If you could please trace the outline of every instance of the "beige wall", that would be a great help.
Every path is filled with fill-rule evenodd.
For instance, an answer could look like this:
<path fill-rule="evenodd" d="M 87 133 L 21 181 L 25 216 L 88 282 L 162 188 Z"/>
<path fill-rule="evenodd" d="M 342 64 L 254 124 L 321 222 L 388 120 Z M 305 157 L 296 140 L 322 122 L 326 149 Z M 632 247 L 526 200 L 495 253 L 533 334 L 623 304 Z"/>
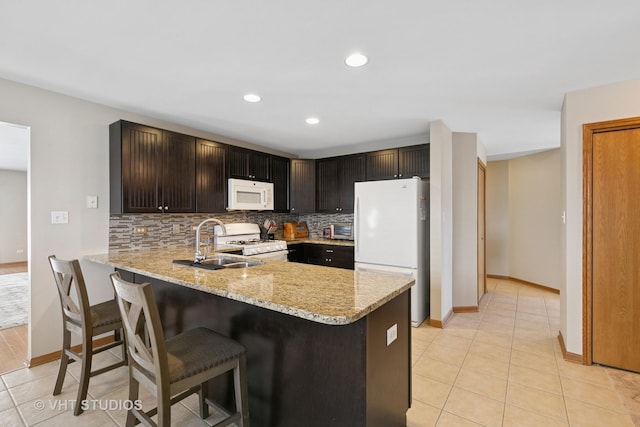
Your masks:
<path fill-rule="evenodd" d="M 453 236 L 453 307 L 472 307 L 477 306 L 478 286 L 478 252 L 477 248 L 478 226 L 478 217 L 477 213 L 478 203 L 478 184 L 477 176 L 479 159 L 486 164 L 486 157 L 483 145 L 478 140 L 477 134 L 454 132 L 452 136 L 453 183 Z"/>
<path fill-rule="evenodd" d="M 29 171 L 30 189 L 30 245 L 28 258 L 31 282 L 29 332 L 29 357 L 36 357 L 61 349 L 61 321 L 59 304 L 47 259 L 48 255 L 55 254 L 61 258 L 81 258 L 85 255 L 107 252 L 109 221 L 109 176 L 108 125 L 120 119 L 124 119 L 251 148 L 249 144 L 158 120 L 9 81 L 0 79 L 0 120 L 30 127 L 31 135 Z M 89 297 L 93 303 L 112 298 L 113 294 L 108 278 L 108 268 L 83 261 L 82 265 L 88 284 Z M 54 225 L 50 223 L 50 211 L 69 211 L 69 223 Z M 86 209 L 84 200 L 87 195 L 98 195 L 98 209 Z M 265 150 L 277 154 L 287 154 Z"/>
<path fill-rule="evenodd" d="M 562 192 L 560 184 L 561 180 L 561 151 L 557 149 L 512 159 L 507 161 L 490 162 L 487 175 L 487 274 L 508 276 L 560 290 L 562 280 L 561 265 L 561 234 Z"/>
<path fill-rule="evenodd" d="M 488 162 L 486 177 L 486 220 L 487 274 L 506 276 L 510 276 L 509 263 L 509 174 L 509 164 L 507 160 L 495 161 Z"/>
<path fill-rule="evenodd" d="M 509 276 L 560 290 L 561 281 L 560 254 L 562 218 L 560 174 L 561 157 L 560 150 L 557 149 L 509 160 Z"/>
<path fill-rule="evenodd" d="M 4 263 L 21 262 L 27 261 L 27 172 L 18 171 L 0 170 L 0 264 Z"/>
<path fill-rule="evenodd" d="M 453 239 L 452 221 L 453 223 L 452 178 L 453 161 L 452 156 L 452 133 L 442 121 L 435 121 L 430 123 L 430 296 L 431 300 L 430 309 L 430 319 L 440 321 L 452 311 L 453 303 L 452 299 Z"/>
<path fill-rule="evenodd" d="M 562 262 L 561 267 L 564 280 L 561 289 L 561 331 L 564 338 L 567 351 L 577 354 L 582 354 L 582 217 L 582 124 L 640 116 L 640 79 L 567 93 L 563 102 L 561 131 L 563 208 L 566 212 L 566 224 L 562 233 Z"/>

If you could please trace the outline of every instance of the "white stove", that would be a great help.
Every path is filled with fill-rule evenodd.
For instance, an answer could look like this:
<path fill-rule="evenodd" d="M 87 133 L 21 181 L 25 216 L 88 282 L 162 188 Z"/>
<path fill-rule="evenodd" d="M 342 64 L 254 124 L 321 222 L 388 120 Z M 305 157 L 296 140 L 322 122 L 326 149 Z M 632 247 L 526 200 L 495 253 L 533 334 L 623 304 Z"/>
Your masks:
<path fill-rule="evenodd" d="M 286 260 L 288 252 L 286 242 L 279 240 L 260 240 L 260 229 L 258 225 L 253 223 L 232 223 L 225 224 L 226 234 L 222 232 L 222 228 L 218 224 L 214 228 L 214 244 L 219 245 L 226 245 L 230 247 L 235 247 L 242 250 L 242 254 L 246 256 L 251 256 L 259 258 L 267 258 L 273 260 Z"/>

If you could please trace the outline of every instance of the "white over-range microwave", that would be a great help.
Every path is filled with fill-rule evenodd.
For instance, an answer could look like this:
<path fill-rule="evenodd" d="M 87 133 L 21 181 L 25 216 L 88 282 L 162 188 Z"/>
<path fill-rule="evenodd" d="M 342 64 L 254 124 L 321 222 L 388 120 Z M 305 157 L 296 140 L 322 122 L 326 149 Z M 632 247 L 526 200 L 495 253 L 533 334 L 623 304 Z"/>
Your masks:
<path fill-rule="evenodd" d="M 274 188 L 273 183 L 236 179 L 232 178 L 228 180 L 228 210 L 273 210 L 274 206 L 274 201 L 273 194 Z"/>

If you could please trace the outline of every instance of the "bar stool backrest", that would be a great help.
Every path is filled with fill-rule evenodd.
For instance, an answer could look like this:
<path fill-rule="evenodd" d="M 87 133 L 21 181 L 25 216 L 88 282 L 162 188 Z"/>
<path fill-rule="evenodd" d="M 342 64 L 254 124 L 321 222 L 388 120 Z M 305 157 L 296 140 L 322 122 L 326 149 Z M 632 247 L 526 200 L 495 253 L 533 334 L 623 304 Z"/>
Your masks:
<path fill-rule="evenodd" d="M 169 385 L 169 371 L 167 354 L 162 327 L 159 314 L 150 283 L 138 284 L 132 284 L 122 280 L 117 272 L 111 276 L 122 318 L 130 360 L 130 366 L 134 371 L 138 371 L 156 383 L 159 388 L 162 384 Z"/>
<path fill-rule="evenodd" d="M 54 256 L 49 256 L 49 260 L 57 287 L 62 309 L 62 313 L 65 324 L 72 327 L 77 333 L 81 333 L 82 325 L 88 326 L 90 328 L 92 324 L 90 310 L 90 305 L 83 275 L 78 260 L 67 261 L 58 259 Z"/>

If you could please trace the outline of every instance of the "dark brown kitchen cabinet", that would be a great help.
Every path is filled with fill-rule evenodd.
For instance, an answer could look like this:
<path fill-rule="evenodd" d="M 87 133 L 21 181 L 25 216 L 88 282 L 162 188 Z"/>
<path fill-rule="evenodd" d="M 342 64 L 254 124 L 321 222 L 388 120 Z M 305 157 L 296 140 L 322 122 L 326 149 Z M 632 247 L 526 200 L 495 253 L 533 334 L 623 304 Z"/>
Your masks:
<path fill-rule="evenodd" d="M 271 156 L 271 175 L 274 186 L 274 212 L 289 212 L 290 164 L 290 160 L 287 158 L 276 156 Z"/>
<path fill-rule="evenodd" d="M 289 246 L 288 260 L 291 262 L 297 262 L 331 267 L 349 269 L 354 270 L 354 246 L 346 246 L 326 244 L 304 243 L 294 244 Z"/>
<path fill-rule="evenodd" d="M 195 212 L 195 138 L 193 137 L 124 121 L 117 121 L 110 126 L 110 208 L 112 213 L 186 213 Z"/>
<path fill-rule="evenodd" d="M 409 178 L 413 176 L 418 176 L 424 178 L 429 178 L 429 144 L 423 144 L 421 145 L 411 146 L 394 149 L 389 149 L 366 153 L 366 179 L 369 181 Z"/>
<path fill-rule="evenodd" d="M 290 213 L 314 213 L 315 209 L 316 179 L 315 160 L 311 159 L 291 159 Z"/>
<path fill-rule="evenodd" d="M 354 183 L 365 180 L 365 154 L 350 155 L 316 160 L 317 170 L 316 176 L 317 180 L 316 192 L 317 198 L 316 211 L 324 213 L 353 213 L 354 209 Z"/>
<path fill-rule="evenodd" d="M 226 183 L 227 165 L 227 154 L 228 146 L 221 143 L 200 139 L 196 139 L 196 212 L 201 213 L 219 213 L 226 212 L 227 202 L 227 187 Z"/>
<path fill-rule="evenodd" d="M 233 178 L 263 181 L 271 181 L 271 155 L 269 154 L 256 151 L 233 146 L 229 146 L 228 177 Z"/>
<path fill-rule="evenodd" d="M 307 248 L 305 248 L 308 256 L 308 263 L 311 264 L 339 268 L 349 269 L 354 270 L 354 247 L 348 246 L 313 244 L 309 244 Z"/>

